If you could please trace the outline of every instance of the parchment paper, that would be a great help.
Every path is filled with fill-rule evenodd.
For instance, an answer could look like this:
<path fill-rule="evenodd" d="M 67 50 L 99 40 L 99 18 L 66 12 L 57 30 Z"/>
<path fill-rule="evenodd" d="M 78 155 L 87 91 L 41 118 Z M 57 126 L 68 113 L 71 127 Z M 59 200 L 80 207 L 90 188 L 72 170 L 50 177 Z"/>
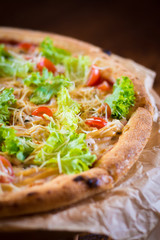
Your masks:
<path fill-rule="evenodd" d="M 120 183 L 112 190 L 98 195 L 75 205 L 65 210 L 54 213 L 39 214 L 27 217 L 21 217 L 10 220 L 0 220 L 0 231 L 19 230 L 31 230 L 36 229 L 68 231 L 85 232 L 104 234 L 116 239 L 122 240 L 143 239 L 154 240 L 159 239 L 160 219 L 160 121 L 158 117 L 159 112 L 157 110 L 155 102 L 160 104 L 160 99 L 152 89 L 155 73 L 150 70 L 143 67 L 130 60 L 126 60 L 114 55 L 115 58 L 119 58 L 127 68 L 133 71 L 139 76 L 144 79 L 147 90 L 151 97 L 153 105 L 155 109 L 153 129 L 149 142 L 138 160 L 124 180 Z"/>

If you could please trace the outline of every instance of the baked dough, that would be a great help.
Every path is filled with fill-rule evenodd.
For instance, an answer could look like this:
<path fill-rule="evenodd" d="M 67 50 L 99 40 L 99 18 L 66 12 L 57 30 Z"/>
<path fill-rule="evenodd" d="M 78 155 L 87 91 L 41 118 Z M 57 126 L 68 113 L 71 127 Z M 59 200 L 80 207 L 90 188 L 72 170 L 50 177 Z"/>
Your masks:
<path fill-rule="evenodd" d="M 113 70 L 112 74 L 116 78 L 124 75 L 129 77 L 133 82 L 136 94 L 136 104 L 132 111 L 131 117 L 126 125 L 123 129 L 118 141 L 113 148 L 98 159 L 93 168 L 80 174 L 68 175 L 60 175 L 54 179 L 39 186 L 30 187 L 14 192 L 9 192 L 0 195 L 0 218 L 29 214 L 57 209 L 68 206 L 72 204 L 101 192 L 113 188 L 118 181 L 122 179 L 137 160 L 145 146 L 150 136 L 152 125 L 153 109 L 145 89 L 143 81 L 136 76 L 131 72 L 127 70 L 119 60 L 107 55 L 99 48 L 90 44 L 71 38 L 62 36 L 55 34 L 45 33 L 34 31 L 9 28 L 0 28 L 0 39 L 11 40 L 18 42 L 28 42 L 38 44 L 47 36 L 54 40 L 55 46 L 68 50 L 72 53 L 88 55 L 92 59 L 100 58 L 103 59 L 102 65 L 107 66 Z M 104 69 L 103 75 L 107 74 Z"/>

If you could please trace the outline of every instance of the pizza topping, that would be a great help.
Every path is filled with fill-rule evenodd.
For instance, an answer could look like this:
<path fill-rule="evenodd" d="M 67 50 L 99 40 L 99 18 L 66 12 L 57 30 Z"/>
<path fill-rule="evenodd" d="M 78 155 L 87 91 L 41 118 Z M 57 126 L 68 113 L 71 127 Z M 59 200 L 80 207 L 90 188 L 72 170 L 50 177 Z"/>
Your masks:
<path fill-rule="evenodd" d="M 53 116 L 52 110 L 47 107 L 43 106 L 42 106 L 40 107 L 39 107 L 32 112 L 32 115 L 37 116 L 43 117 L 44 113 L 45 114 L 51 117 Z"/>
<path fill-rule="evenodd" d="M 16 102 L 15 96 L 13 94 L 13 88 L 9 88 L 11 89 L 6 89 L 1 92 L 0 97 L 0 123 L 8 123 L 11 115 L 11 111 L 10 113 L 9 108 L 10 107 Z"/>
<path fill-rule="evenodd" d="M 31 52 L 35 50 L 35 45 L 31 44 L 32 43 L 22 42 L 24 43 L 19 43 L 18 46 L 19 48 L 26 52 L 30 52 L 29 51 Z"/>
<path fill-rule="evenodd" d="M 98 130 L 89 132 L 87 135 L 87 139 L 92 138 L 97 138 L 112 137 L 116 135 L 116 134 L 121 132 L 124 126 L 119 120 L 113 120 L 112 122 L 108 122 L 108 124 L 102 128 Z"/>
<path fill-rule="evenodd" d="M 107 121 L 105 119 L 98 117 L 93 117 L 88 119 L 84 122 L 89 126 L 91 127 L 95 127 L 99 129 L 102 128 L 107 125 Z"/>
<path fill-rule="evenodd" d="M 126 117 L 129 112 L 130 107 L 133 106 L 134 106 L 135 98 L 134 86 L 132 82 L 128 77 L 122 76 L 122 77 L 117 79 L 115 84 L 113 86 L 113 93 L 106 98 L 105 102 L 110 106 L 113 118 L 122 119 L 120 118 Z"/>
<path fill-rule="evenodd" d="M 28 73 L 32 70 L 33 70 L 33 63 L 32 63 L 21 58 L 16 57 L 16 58 L 14 57 L 6 50 L 4 45 L 2 43 L 0 46 L 0 75 L 1 77 L 10 76 L 22 77 L 26 77 Z"/>
<path fill-rule="evenodd" d="M 69 93 L 67 89 L 63 87 L 58 94 L 57 101 L 58 105 L 58 109 L 55 115 L 59 121 L 63 128 L 63 125 L 65 129 L 67 128 L 71 130 L 76 130 L 78 126 L 78 117 L 77 115 L 80 111 L 80 105 L 70 97 Z"/>
<path fill-rule="evenodd" d="M 93 86 L 97 85 L 100 81 L 100 71 L 98 67 L 94 65 L 92 65 L 91 69 L 87 83 L 87 86 Z"/>
<path fill-rule="evenodd" d="M 85 141 L 86 135 L 82 133 L 78 134 L 75 132 L 62 130 L 62 131 L 58 130 L 58 127 L 56 126 L 52 123 L 51 125 L 50 123 L 50 135 L 43 147 L 36 157 L 34 161 L 34 164 L 52 167 L 55 168 L 58 166 L 59 170 L 59 173 L 63 173 L 70 174 L 77 173 L 88 170 L 96 159 L 96 156 L 91 154 L 87 145 Z"/>
<path fill-rule="evenodd" d="M 106 81 L 104 81 L 98 85 L 97 88 L 103 91 L 106 91 L 107 92 L 111 90 L 112 88 L 112 86 Z"/>
<path fill-rule="evenodd" d="M 48 37 L 46 37 L 42 43 L 40 45 L 40 51 L 44 57 L 45 57 L 55 64 L 61 64 L 63 63 L 65 58 L 71 55 L 69 52 L 63 49 L 58 48 L 53 45 L 53 41 Z"/>
<path fill-rule="evenodd" d="M 37 62 L 37 67 L 40 72 L 43 72 L 41 71 L 45 68 L 49 69 L 47 70 L 53 73 L 57 72 L 56 71 L 56 68 L 52 62 L 46 58 L 42 57 L 38 63 Z"/>
<path fill-rule="evenodd" d="M 105 118 L 108 119 L 111 117 L 111 110 L 110 106 L 106 103 L 102 103 L 104 104 L 98 109 L 98 113 L 102 115 L 105 115 Z"/>
<path fill-rule="evenodd" d="M 22 137 L 18 137 L 16 136 L 16 132 L 14 129 L 4 126 L 3 124 L 0 129 L 0 147 L 2 152 L 6 152 L 10 155 L 16 155 L 17 159 L 21 161 L 23 161 L 33 150 L 33 143 L 31 143 L 30 139 L 29 139 Z"/>
<path fill-rule="evenodd" d="M 89 71 L 89 67 L 91 64 L 89 57 L 79 55 L 81 56 L 75 57 L 71 57 L 65 58 L 64 62 L 65 70 L 65 76 L 71 80 L 72 81 L 74 81 L 77 85 L 86 82 L 86 81 L 88 77 Z"/>
<path fill-rule="evenodd" d="M 13 169 L 11 164 L 5 157 L 1 156 L 0 157 L 0 183 L 8 183 L 12 182 L 14 178 L 14 174 Z"/>
<path fill-rule="evenodd" d="M 51 98 L 52 96 L 57 95 L 57 94 L 62 86 L 68 87 L 71 86 L 71 82 L 66 78 L 62 75 L 52 76 L 54 75 L 50 72 L 45 68 L 45 70 L 44 68 L 41 76 L 39 72 L 34 72 L 24 80 L 24 84 L 28 85 L 26 86 L 31 86 L 33 89 L 34 90 L 30 97 L 30 101 L 33 103 L 38 104 L 42 104 L 48 102 Z"/>

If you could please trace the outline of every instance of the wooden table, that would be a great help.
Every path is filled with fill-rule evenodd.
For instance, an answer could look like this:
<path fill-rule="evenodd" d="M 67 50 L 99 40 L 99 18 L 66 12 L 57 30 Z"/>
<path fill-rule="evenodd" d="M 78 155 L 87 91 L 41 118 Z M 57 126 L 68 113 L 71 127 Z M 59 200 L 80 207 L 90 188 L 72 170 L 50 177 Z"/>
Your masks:
<path fill-rule="evenodd" d="M 157 77 L 155 83 L 154 88 L 160 95 L 160 23 L 159 2 L 155 0 L 150 1 L 138 0 L 131 1 L 125 0 L 110 0 L 74 1 L 53 1 L 47 0 L 31 1 L 33 0 L 24 1 L 14 0 L 9 3 L 6 1 L 2 1 L 1 5 L 0 24 L 3 26 L 10 26 L 14 27 L 34 29 L 53 32 L 74 37 L 91 43 L 101 47 L 106 50 L 110 50 L 115 53 L 124 57 L 130 58 L 143 65 L 157 72 Z M 31 232 L 33 233 L 5 234 L 0 234 L 0 239 L 28 239 L 41 239 L 65 239 L 73 239 L 73 233 L 56 233 L 59 235 L 56 235 L 51 232 Z M 89 236 L 88 239 L 98 240 L 102 239 L 106 240 L 108 238 L 95 236 Z"/>

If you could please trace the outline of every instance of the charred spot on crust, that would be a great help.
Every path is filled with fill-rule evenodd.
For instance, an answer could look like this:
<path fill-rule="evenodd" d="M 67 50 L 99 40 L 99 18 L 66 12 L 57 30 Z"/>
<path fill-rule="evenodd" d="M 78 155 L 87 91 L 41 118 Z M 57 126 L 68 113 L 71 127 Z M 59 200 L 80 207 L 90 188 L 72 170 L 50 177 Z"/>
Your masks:
<path fill-rule="evenodd" d="M 91 188 L 93 188 L 98 187 L 99 183 L 99 180 L 96 178 L 90 178 L 86 180 L 86 184 Z"/>
<path fill-rule="evenodd" d="M 86 179 L 82 176 L 80 175 L 76 177 L 72 180 L 76 182 L 83 181 Z"/>
<path fill-rule="evenodd" d="M 73 181 L 78 182 L 82 182 L 83 180 L 84 184 L 85 182 L 87 186 L 91 188 L 93 188 L 98 187 L 99 183 L 99 180 L 96 178 L 95 177 L 91 178 L 84 178 L 84 177 L 80 175 L 76 177 L 73 179 Z"/>
<path fill-rule="evenodd" d="M 32 196 L 37 195 L 37 192 L 31 192 L 27 194 L 28 197 Z"/>

